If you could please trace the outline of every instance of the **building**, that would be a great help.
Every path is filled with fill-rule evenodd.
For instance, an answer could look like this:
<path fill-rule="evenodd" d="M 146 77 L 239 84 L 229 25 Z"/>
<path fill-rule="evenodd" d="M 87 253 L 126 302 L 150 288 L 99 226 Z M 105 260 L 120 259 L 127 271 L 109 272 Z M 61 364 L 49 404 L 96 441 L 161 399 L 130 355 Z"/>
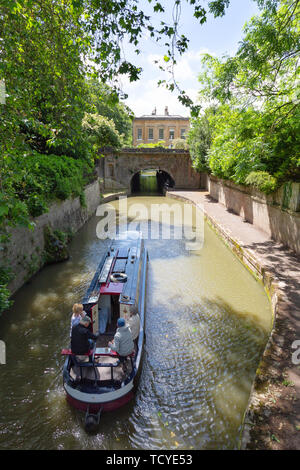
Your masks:
<path fill-rule="evenodd" d="M 185 139 L 190 126 L 189 118 L 178 115 L 169 115 L 168 107 L 166 105 L 164 115 L 158 115 L 155 108 L 151 115 L 144 115 L 133 120 L 133 146 L 137 146 L 140 144 L 144 144 L 155 143 L 160 141 L 164 141 L 167 147 L 172 147 L 172 141 L 178 138 Z"/>

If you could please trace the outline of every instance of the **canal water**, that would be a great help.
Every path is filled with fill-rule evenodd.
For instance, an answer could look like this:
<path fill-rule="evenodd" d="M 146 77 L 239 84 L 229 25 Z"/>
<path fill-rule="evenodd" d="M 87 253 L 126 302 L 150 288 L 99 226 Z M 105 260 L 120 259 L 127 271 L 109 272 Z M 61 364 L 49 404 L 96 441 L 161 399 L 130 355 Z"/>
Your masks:
<path fill-rule="evenodd" d="M 83 427 L 84 415 L 67 404 L 62 384 L 62 372 L 63 360 L 59 352 L 69 344 L 70 311 L 73 303 L 80 301 L 109 242 L 100 240 L 95 236 L 99 217 L 94 216 L 75 236 L 70 247 L 71 256 L 68 261 L 46 267 L 16 294 L 13 307 L 2 316 L 0 338 L 5 341 L 7 354 L 6 365 L 0 365 L 0 449 L 178 449 L 235 449 L 238 443 L 239 431 L 257 366 L 271 329 L 271 309 L 263 289 L 218 238 L 209 226 L 205 225 L 203 247 L 197 251 L 188 251 L 184 239 L 149 239 L 145 241 L 149 252 L 146 316 L 146 338 L 141 377 L 135 398 L 123 409 L 102 416 L 98 434 L 91 436 L 86 434 Z M 128 199 L 128 207 L 138 204 L 149 210 L 151 204 L 165 204 L 164 211 L 175 201 L 161 197 L 134 197 Z M 173 231 L 176 224 L 170 221 Z M 183 203 L 176 202 L 183 210 Z"/>
<path fill-rule="evenodd" d="M 158 186 L 157 181 L 156 170 L 148 170 L 140 172 L 139 178 L 140 190 L 141 193 L 157 193 L 158 191 Z"/>

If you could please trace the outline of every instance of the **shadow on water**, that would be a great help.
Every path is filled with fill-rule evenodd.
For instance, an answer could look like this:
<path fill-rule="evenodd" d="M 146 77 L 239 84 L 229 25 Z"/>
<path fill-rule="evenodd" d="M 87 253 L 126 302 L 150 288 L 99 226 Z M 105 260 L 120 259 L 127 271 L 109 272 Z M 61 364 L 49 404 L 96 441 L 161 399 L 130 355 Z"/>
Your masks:
<path fill-rule="evenodd" d="M 240 313 L 221 299 L 212 300 L 204 299 L 201 304 L 190 305 L 177 314 L 173 311 L 167 313 L 164 304 L 151 305 L 148 312 L 146 336 L 146 359 L 132 419 L 136 429 L 133 441 L 137 447 L 145 447 L 149 449 L 180 448 L 191 449 L 236 449 L 238 433 L 249 396 L 251 385 L 260 356 L 267 340 L 267 332 L 258 327 L 247 312 Z M 180 299 L 173 297 L 173 305 L 180 305 Z"/>

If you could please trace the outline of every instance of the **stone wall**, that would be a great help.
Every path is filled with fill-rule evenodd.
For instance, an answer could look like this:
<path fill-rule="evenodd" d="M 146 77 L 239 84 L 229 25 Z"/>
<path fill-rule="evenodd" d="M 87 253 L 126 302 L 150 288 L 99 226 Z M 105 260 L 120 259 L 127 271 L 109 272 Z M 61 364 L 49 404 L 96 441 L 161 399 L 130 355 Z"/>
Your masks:
<path fill-rule="evenodd" d="M 15 276 L 8 286 L 10 290 L 13 294 L 43 266 L 44 262 L 43 252 L 45 247 L 44 230 L 48 225 L 54 230 L 60 230 L 64 232 L 76 233 L 95 212 L 100 202 L 100 186 L 98 180 L 86 187 L 84 191 L 86 207 L 82 207 L 79 197 L 71 198 L 51 204 L 48 212 L 34 219 L 35 227 L 32 231 L 27 228 L 21 227 L 14 228 L 10 230 L 11 237 L 9 242 L 4 251 L 1 264 L 10 266 Z"/>
<path fill-rule="evenodd" d="M 230 181 L 216 178 L 212 176 L 202 175 L 201 180 L 201 184 L 203 188 L 207 189 L 211 197 L 221 203 L 229 210 L 239 215 L 247 222 L 252 224 L 266 233 L 274 240 L 281 243 L 299 254 L 300 250 L 300 183 L 287 183 L 271 195 L 267 195 L 253 188 L 247 186 L 237 185 Z"/>

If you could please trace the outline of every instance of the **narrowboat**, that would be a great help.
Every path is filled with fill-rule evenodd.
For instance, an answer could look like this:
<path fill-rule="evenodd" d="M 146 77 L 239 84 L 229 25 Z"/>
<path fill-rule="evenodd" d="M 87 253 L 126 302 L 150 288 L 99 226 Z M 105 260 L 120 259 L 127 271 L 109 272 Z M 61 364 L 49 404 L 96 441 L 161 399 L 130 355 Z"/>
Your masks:
<path fill-rule="evenodd" d="M 65 358 L 63 370 L 63 384 L 68 402 L 74 407 L 85 412 L 85 421 L 86 429 L 91 428 L 99 422 L 101 412 L 115 410 L 129 402 L 132 398 L 137 385 L 140 372 L 144 340 L 145 320 L 145 306 L 148 254 L 140 231 L 127 231 L 115 237 L 108 250 L 102 258 L 82 302 L 84 310 L 91 319 L 91 327 L 93 334 L 99 334 L 98 338 L 93 349 L 88 352 L 84 361 L 72 353 L 71 349 L 63 349 L 61 353 Z M 138 313 L 140 318 L 139 335 L 135 342 L 135 348 L 132 354 L 126 360 L 126 368 L 117 355 L 108 345 L 108 342 L 113 339 L 117 326 L 118 319 L 122 317 L 128 320 L 130 311 L 133 306 Z"/>

